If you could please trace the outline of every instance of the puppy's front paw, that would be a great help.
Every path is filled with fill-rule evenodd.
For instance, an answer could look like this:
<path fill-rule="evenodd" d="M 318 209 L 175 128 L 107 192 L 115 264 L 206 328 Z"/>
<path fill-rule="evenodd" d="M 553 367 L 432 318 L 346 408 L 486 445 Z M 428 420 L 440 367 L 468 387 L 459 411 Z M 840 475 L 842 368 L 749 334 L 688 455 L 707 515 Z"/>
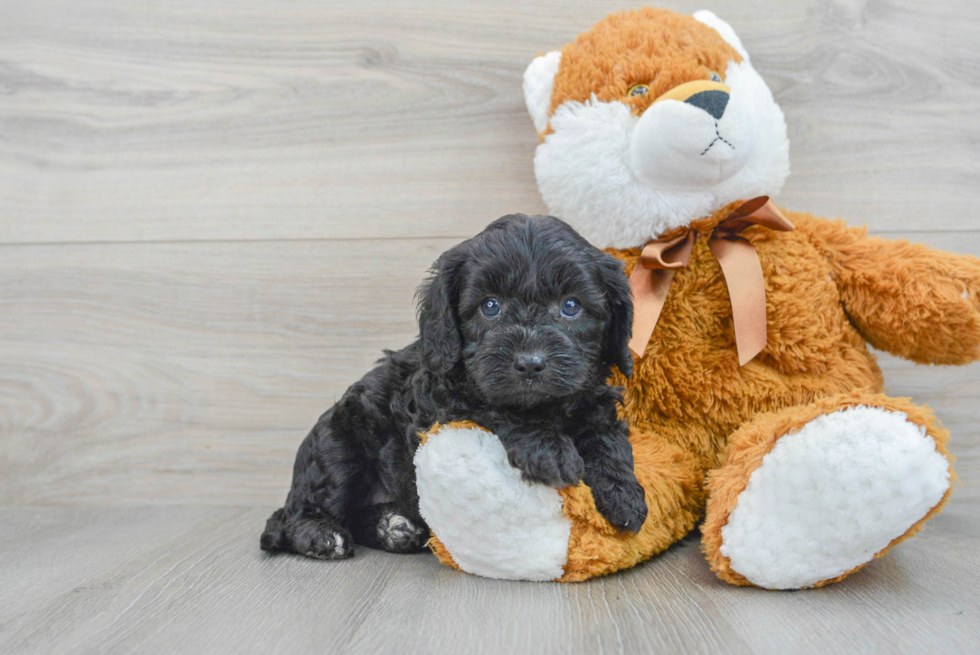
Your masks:
<path fill-rule="evenodd" d="M 584 463 L 580 455 L 570 443 L 559 441 L 551 444 L 538 444 L 508 453 L 510 464 L 522 471 L 522 478 L 528 482 L 539 483 L 559 488 L 576 485 L 581 479 L 584 473 Z"/>
<path fill-rule="evenodd" d="M 614 527 L 637 534 L 646 520 L 648 509 L 645 501 L 643 488 L 638 482 L 634 481 L 625 485 L 604 485 L 600 487 L 592 487 L 592 493 L 598 510 Z"/>

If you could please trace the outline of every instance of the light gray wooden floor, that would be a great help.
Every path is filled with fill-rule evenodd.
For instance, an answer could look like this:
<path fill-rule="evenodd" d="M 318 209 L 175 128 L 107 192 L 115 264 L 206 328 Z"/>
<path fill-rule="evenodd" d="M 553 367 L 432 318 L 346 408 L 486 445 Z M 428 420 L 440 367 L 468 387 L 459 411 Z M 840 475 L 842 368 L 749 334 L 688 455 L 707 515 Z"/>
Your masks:
<path fill-rule="evenodd" d="M 0 543 L 4 551 L 0 650 L 4 652 L 263 653 L 797 653 L 976 653 L 977 638 L 978 543 L 980 528 L 974 512 L 955 505 L 935 520 L 933 528 L 839 585 L 814 591 L 785 593 L 730 587 L 718 581 L 704 565 L 696 539 L 689 538 L 657 559 L 626 572 L 584 584 L 517 583 L 473 578 L 447 569 L 429 555 L 397 556 L 365 549 L 350 561 L 324 562 L 291 556 L 267 557 L 255 548 L 255 526 L 265 520 L 265 508 L 9 508 L 1 511 Z"/>
<path fill-rule="evenodd" d="M 811 592 L 774 593 L 723 586 L 709 573 L 693 536 L 663 556 L 621 575 L 575 586 L 487 581 L 448 571 L 428 556 L 401 557 L 365 550 L 349 562 L 325 563 L 289 557 L 266 558 L 256 547 L 265 515 L 285 497 L 294 450 L 318 414 L 386 348 L 404 346 L 414 335 L 412 293 L 428 264 L 446 248 L 508 211 L 543 212 L 530 164 L 537 140 L 523 107 L 519 78 L 530 56 L 562 44 L 622 3 L 608 1 L 332 2 L 321 0 L 176 0 L 162 4 L 112 0 L 5 0 L 0 7 L 0 653 L 117 652 L 980 652 L 980 365 L 950 370 L 881 358 L 890 391 L 930 405 L 950 429 L 961 481 L 947 510 L 924 533 L 840 585 Z M 688 12 L 707 6 L 733 24 L 788 116 L 793 173 L 778 202 L 788 208 L 847 218 L 887 237 L 907 236 L 952 251 L 980 254 L 980 5 L 973 0 L 829 0 L 680 2 L 670 6 Z"/>

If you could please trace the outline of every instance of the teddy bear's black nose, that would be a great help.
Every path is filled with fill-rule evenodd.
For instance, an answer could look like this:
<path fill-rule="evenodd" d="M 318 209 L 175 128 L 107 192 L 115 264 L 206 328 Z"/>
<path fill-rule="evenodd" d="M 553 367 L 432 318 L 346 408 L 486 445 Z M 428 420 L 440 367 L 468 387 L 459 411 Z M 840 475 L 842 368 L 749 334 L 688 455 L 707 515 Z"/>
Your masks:
<path fill-rule="evenodd" d="M 683 102 L 699 108 L 710 114 L 714 119 L 719 120 L 723 115 L 730 97 L 729 93 L 719 90 L 707 90 L 694 94 Z"/>

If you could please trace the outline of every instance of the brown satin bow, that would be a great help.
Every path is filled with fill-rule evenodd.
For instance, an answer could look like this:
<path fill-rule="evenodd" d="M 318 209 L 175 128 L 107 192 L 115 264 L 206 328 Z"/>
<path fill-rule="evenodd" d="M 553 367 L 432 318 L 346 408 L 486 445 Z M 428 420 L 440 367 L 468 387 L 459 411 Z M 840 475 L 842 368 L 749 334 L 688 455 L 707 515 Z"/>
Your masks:
<path fill-rule="evenodd" d="M 723 220 L 707 235 L 709 247 L 721 267 L 730 294 L 739 365 L 744 365 L 765 348 L 767 341 L 765 282 L 758 255 L 754 246 L 739 233 L 754 224 L 778 231 L 790 231 L 796 228 L 767 196 L 760 196 L 742 204 Z M 653 240 L 646 244 L 630 276 L 634 305 L 634 318 L 629 348 L 641 357 L 656 325 L 666 300 L 671 282 L 677 270 L 687 266 L 698 232 L 692 229 L 682 235 L 668 240 Z"/>

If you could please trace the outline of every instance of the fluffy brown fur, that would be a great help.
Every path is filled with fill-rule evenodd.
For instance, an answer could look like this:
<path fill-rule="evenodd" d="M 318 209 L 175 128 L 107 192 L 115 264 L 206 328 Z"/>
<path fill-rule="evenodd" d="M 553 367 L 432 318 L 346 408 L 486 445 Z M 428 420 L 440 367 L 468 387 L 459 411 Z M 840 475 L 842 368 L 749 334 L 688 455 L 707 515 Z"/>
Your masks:
<path fill-rule="evenodd" d="M 719 552 L 720 534 L 735 499 L 776 439 L 815 416 L 858 404 L 905 412 L 931 435 L 944 455 L 948 436 L 928 410 L 882 395 L 882 376 L 868 345 L 924 363 L 968 363 L 980 355 L 980 259 L 865 236 L 864 230 L 807 214 L 785 211 L 798 230 L 781 233 L 753 227 L 744 233 L 758 251 L 767 283 L 768 346 L 746 366 L 738 367 L 728 291 L 717 263 L 703 239 L 697 242 L 689 266 L 676 273 L 663 313 L 643 357 L 636 363 L 632 380 L 613 379 L 626 388 L 626 417 L 636 435 L 644 434 L 694 456 L 698 473 L 710 473 L 711 483 L 698 499 L 709 498 L 703 549 L 721 578 L 740 584 L 746 581 L 727 569 Z M 670 504 L 661 522 L 695 522 L 705 510 L 699 504 L 690 518 L 687 506 Z M 732 210 L 730 206 L 693 225 L 697 229 L 709 228 Z M 629 271 L 638 259 L 639 250 L 609 251 L 626 262 Z M 662 539 L 648 555 L 668 547 L 674 539 Z M 648 498 L 651 521 L 659 505 Z M 893 544 L 918 531 L 921 521 Z M 753 444 L 758 448 L 752 457 L 742 452 Z M 939 511 L 949 494 L 928 515 Z"/>
<path fill-rule="evenodd" d="M 617 531 L 596 512 L 588 487 L 581 485 L 561 490 L 564 514 L 572 520 L 568 559 L 561 581 L 579 581 L 629 567 L 669 547 L 703 519 L 703 548 L 710 563 L 721 578 L 735 584 L 748 584 L 720 555 L 721 529 L 748 479 L 777 439 L 818 415 L 858 404 L 907 413 L 911 421 L 925 428 L 945 457 L 948 435 L 928 409 L 882 394 L 882 374 L 866 344 L 925 363 L 968 363 L 980 355 L 980 259 L 947 253 L 900 241 L 888 241 L 866 236 L 864 230 L 802 213 L 784 211 L 797 228 L 793 233 L 750 228 L 743 233 L 758 251 L 767 283 L 768 346 L 746 366 L 738 366 L 728 292 L 717 262 L 703 239 L 697 241 L 688 267 L 678 270 L 660 319 L 643 357 L 636 361 L 631 380 L 615 374 L 610 383 L 626 388 L 624 417 L 630 424 L 636 474 L 646 493 L 648 519 L 636 536 Z M 734 208 L 730 206 L 691 225 L 706 232 Z M 606 251 L 626 262 L 628 273 L 637 262 L 640 249 Z M 913 535 L 948 500 L 948 493 L 934 509 L 887 548 Z M 443 562 L 455 567 L 446 548 L 435 537 L 430 544 Z"/>
<path fill-rule="evenodd" d="M 718 263 L 704 239 L 697 240 L 688 266 L 677 271 L 655 330 L 630 379 L 616 373 L 610 383 L 626 388 L 623 416 L 630 425 L 636 475 L 644 489 L 649 518 L 636 536 L 617 532 L 597 513 L 588 488 L 584 484 L 562 490 L 564 514 L 573 521 L 564 580 L 582 580 L 631 566 L 667 548 L 704 518 L 703 547 L 710 564 L 724 581 L 748 585 L 720 552 L 722 528 L 748 480 L 777 440 L 815 417 L 859 404 L 904 413 L 932 437 L 939 452 L 951 461 L 945 447 L 948 436 L 928 409 L 884 395 L 882 375 L 868 345 L 921 363 L 964 364 L 980 359 L 980 259 L 867 236 L 865 230 L 807 214 L 785 211 L 797 230 L 783 233 L 754 227 L 742 232 L 759 254 L 766 284 L 768 345 L 758 356 L 740 368 L 735 345 L 730 297 Z M 680 84 L 724 74 L 729 60 L 741 61 L 739 54 L 713 29 L 692 18 L 666 10 L 649 8 L 608 16 L 564 48 L 551 98 L 551 111 L 566 101 L 619 100 L 630 104 L 638 115 L 660 96 Z M 734 203 L 690 224 L 704 235 L 741 203 Z M 914 534 L 948 500 L 948 492 L 936 506 L 888 547 Z M 625 262 L 628 274 L 637 263 L 640 248 L 607 251 Z M 627 97 L 628 89 L 639 82 L 651 86 L 646 96 Z M 449 552 L 434 538 L 432 547 L 444 562 L 451 563 Z"/>
<path fill-rule="evenodd" d="M 711 28 L 690 17 L 667 10 L 648 8 L 609 15 L 562 49 L 562 65 L 554 81 L 551 111 L 568 100 L 584 102 L 594 94 L 599 101 L 622 100 L 631 104 L 639 114 L 663 93 L 683 83 L 707 78 L 713 72 L 723 79 L 729 60 L 741 61 L 741 56 Z M 650 92 L 640 97 L 627 97 L 627 91 L 635 84 L 649 84 Z"/>

